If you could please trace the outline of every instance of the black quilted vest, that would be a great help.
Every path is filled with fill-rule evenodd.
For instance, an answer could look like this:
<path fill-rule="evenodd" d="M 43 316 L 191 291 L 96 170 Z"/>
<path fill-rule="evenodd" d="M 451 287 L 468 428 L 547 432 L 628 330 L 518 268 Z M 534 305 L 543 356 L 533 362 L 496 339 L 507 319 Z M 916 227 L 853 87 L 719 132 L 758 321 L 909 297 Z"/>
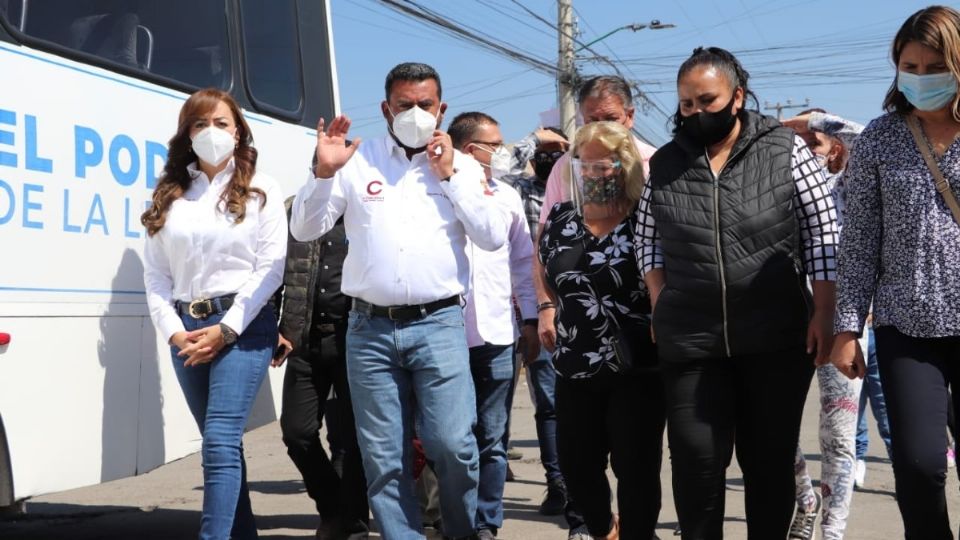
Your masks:
<path fill-rule="evenodd" d="M 661 238 L 667 284 L 658 299 L 653 318 L 660 358 L 667 361 L 724 357 L 771 352 L 803 345 L 813 302 L 800 259 L 799 225 L 795 210 L 795 184 L 790 166 L 795 132 L 781 126 L 775 119 L 747 111 L 741 115 L 741 132 L 728 161 L 717 178 L 713 174 L 704 148 L 681 134 L 658 151 L 651 160 L 652 211 Z"/>

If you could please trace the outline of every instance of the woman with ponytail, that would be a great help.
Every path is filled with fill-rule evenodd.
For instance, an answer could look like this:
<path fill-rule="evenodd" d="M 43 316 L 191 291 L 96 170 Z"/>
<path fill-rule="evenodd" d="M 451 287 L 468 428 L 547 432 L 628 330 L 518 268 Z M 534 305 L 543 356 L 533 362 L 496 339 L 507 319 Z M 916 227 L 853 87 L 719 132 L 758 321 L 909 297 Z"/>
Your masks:
<path fill-rule="evenodd" d="M 777 120 L 747 109 L 749 75 L 732 53 L 718 48 L 699 48 L 678 70 L 679 105 L 674 120 L 674 139 L 655 154 L 650 163 L 650 178 L 637 209 L 637 256 L 652 301 L 652 320 L 666 392 L 668 433 L 679 522 L 684 539 L 722 539 L 726 470 L 734 451 L 743 472 L 748 538 L 786 538 L 794 506 L 794 461 L 803 407 L 814 370 L 814 360 L 826 362 L 830 346 L 834 299 L 835 252 L 838 241 L 835 212 L 823 172 L 803 140 Z M 813 279 L 812 295 L 806 278 Z"/>

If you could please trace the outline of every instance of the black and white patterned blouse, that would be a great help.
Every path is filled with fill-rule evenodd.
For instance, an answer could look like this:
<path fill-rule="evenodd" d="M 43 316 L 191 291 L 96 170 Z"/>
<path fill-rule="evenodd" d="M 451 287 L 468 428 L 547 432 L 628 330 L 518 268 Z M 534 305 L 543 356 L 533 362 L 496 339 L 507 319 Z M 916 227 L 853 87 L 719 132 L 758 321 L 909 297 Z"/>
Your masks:
<path fill-rule="evenodd" d="M 960 336 L 960 229 L 942 197 L 936 190 L 933 178 L 902 116 L 893 112 L 876 119 L 860 134 L 844 176 L 847 204 L 838 274 L 838 298 L 835 325 L 835 332 L 860 332 L 873 299 L 874 326 L 895 326 L 901 333 L 920 338 Z M 941 171 L 955 193 L 960 193 L 960 140 L 955 140 L 938 162 Z"/>
<path fill-rule="evenodd" d="M 634 249 L 635 212 L 631 211 L 611 232 L 600 238 L 595 237 L 584 225 L 581 217 L 571 202 L 563 202 L 553 207 L 545 223 L 539 251 L 541 262 L 544 266 L 548 283 L 558 298 L 556 325 L 556 348 L 553 354 L 554 366 L 561 377 L 575 379 L 590 377 L 603 369 L 618 371 L 612 341 L 620 330 L 649 333 L 650 302 L 648 293 L 638 274 Z M 636 359 L 642 362 L 651 359 Z"/>
<path fill-rule="evenodd" d="M 836 275 L 836 262 L 839 237 L 834 203 L 822 169 L 801 137 L 796 137 L 792 153 L 792 171 L 796 189 L 794 203 L 802 246 L 801 255 L 808 276 L 813 280 L 835 281 Z M 638 262 L 642 276 L 650 270 L 664 266 L 659 233 L 650 209 L 651 187 L 647 183 L 639 203 L 637 213 L 637 246 Z"/>

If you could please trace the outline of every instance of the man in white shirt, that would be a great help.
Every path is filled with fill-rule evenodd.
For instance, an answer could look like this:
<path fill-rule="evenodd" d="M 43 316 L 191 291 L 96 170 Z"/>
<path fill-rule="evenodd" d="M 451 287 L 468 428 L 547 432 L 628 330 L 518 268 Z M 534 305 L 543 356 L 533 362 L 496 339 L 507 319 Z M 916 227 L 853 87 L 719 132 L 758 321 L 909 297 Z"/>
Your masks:
<path fill-rule="evenodd" d="M 491 117 L 479 111 L 459 114 L 451 123 L 448 130 L 455 149 L 471 155 L 483 166 L 486 177 L 486 194 L 498 204 L 506 218 L 509 230 L 507 243 L 496 251 L 485 251 L 474 246 L 467 246 L 471 259 L 472 285 L 465 309 L 466 326 L 472 375 L 476 392 L 477 422 L 475 433 L 479 450 L 479 479 L 476 527 L 478 539 L 492 540 L 503 523 L 503 492 L 507 469 L 506 442 L 514 384 L 514 346 L 516 326 L 513 304 L 515 298 L 523 320 L 521 332 L 525 355 L 532 361 L 539 353 L 539 343 L 536 331 L 536 298 L 531 271 L 533 247 L 522 201 L 518 193 L 498 178 L 509 172 L 510 157 L 505 148 L 497 122 Z"/>
<path fill-rule="evenodd" d="M 474 537 L 478 473 L 478 450 L 472 429 L 477 417 L 461 301 L 469 286 L 468 241 L 483 249 L 496 250 L 504 244 L 508 226 L 491 198 L 484 195 L 484 173 L 477 161 L 454 150 L 449 135 L 437 129 L 447 105 L 441 102 L 440 78 L 434 69 L 424 64 L 404 63 L 393 68 L 386 78 L 386 99 L 380 106 L 390 134 L 361 146 L 361 140 L 346 141 L 350 120 L 344 116 L 336 117 L 325 131 L 322 118 L 318 126 L 317 165 L 310 180 L 297 192 L 289 228 L 296 239 L 306 242 L 327 232 L 342 214 L 349 243 L 342 278 L 342 293 L 355 298 L 347 332 L 347 369 L 371 506 L 384 538 L 399 539 L 423 538 L 420 513 L 413 489 L 412 439 L 415 427 L 438 478 L 442 521 L 446 537 Z"/>

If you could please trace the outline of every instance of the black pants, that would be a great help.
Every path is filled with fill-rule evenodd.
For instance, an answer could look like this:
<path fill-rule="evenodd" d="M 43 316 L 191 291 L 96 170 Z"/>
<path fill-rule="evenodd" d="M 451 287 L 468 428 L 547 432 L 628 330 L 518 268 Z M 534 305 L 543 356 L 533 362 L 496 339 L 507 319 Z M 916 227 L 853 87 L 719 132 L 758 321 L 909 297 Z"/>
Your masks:
<path fill-rule="evenodd" d="M 302 475 L 307 492 L 314 501 L 321 518 L 325 520 L 340 519 L 349 532 L 357 532 L 370 521 L 365 479 L 360 455 L 346 374 L 344 356 L 335 353 L 341 350 L 330 335 L 329 340 L 325 338 L 322 343 L 325 353 L 320 357 L 308 359 L 292 355 L 288 358 L 283 387 L 283 405 L 280 424 L 288 454 Z M 342 479 L 338 474 L 321 444 L 319 433 L 325 413 L 325 402 L 332 386 L 338 398 L 336 422 L 328 421 L 328 429 L 339 429 L 338 439 L 343 447 Z"/>
<path fill-rule="evenodd" d="M 760 356 L 703 359 L 681 362 L 662 362 L 662 366 L 666 387 L 669 447 L 671 456 L 675 499 L 683 540 L 710 540 L 722 538 L 727 468 L 734 450 L 743 473 L 748 539 L 764 540 L 786 538 L 795 503 L 794 458 L 798 442 L 803 407 L 814 371 L 813 359 L 800 350 L 789 350 Z"/>
<path fill-rule="evenodd" d="M 661 505 L 660 473 L 665 422 L 662 380 L 658 371 L 636 375 L 620 375 L 604 369 L 592 378 L 577 380 L 557 378 L 556 391 L 557 434 L 560 468 L 571 496 L 582 515 L 591 535 L 604 537 L 610 530 L 611 521 L 610 488 L 606 474 L 608 454 L 612 469 L 618 481 L 617 496 L 621 525 L 620 537 L 624 540 L 648 540 L 653 537 Z"/>
<path fill-rule="evenodd" d="M 948 389 L 960 384 L 960 337 L 922 339 L 906 336 L 893 327 L 879 327 L 875 329 L 878 367 L 887 405 L 893 451 L 892 456 L 898 505 L 901 511 L 906 539 L 935 540 L 953 538 L 948 516 L 944 489 L 947 471 L 945 452 L 947 445 Z M 956 407 L 960 401 L 954 400 L 954 415 L 960 414 Z"/>

